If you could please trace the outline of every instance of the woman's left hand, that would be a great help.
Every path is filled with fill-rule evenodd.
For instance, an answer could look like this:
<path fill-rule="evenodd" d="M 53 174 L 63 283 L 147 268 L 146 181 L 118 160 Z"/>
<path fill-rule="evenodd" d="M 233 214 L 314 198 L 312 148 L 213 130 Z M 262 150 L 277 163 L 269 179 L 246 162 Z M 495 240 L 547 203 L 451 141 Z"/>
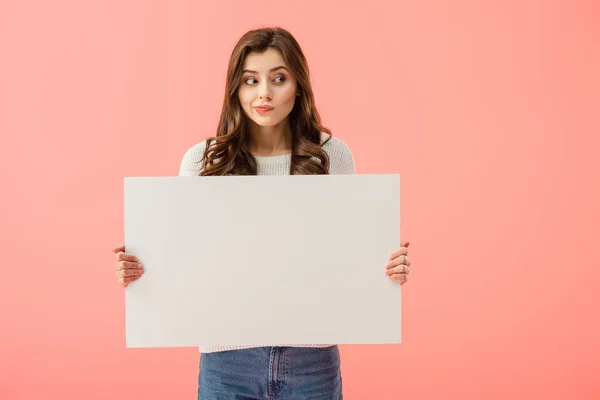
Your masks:
<path fill-rule="evenodd" d="M 407 282 L 407 276 L 410 271 L 410 266 L 411 264 L 407 256 L 407 249 L 409 245 L 408 241 L 404 245 L 395 251 L 390 255 L 390 262 L 386 266 L 386 274 L 390 279 L 400 281 L 401 285 Z"/>

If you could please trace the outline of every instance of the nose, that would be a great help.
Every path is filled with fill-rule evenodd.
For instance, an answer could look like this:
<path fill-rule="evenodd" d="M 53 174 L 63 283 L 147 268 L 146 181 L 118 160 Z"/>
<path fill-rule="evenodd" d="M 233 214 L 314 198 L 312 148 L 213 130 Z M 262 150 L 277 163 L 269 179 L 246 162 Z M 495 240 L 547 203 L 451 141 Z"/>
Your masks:
<path fill-rule="evenodd" d="M 271 100 L 272 98 L 270 91 L 270 90 L 267 84 L 263 85 L 262 84 L 259 90 L 259 97 L 261 100 L 266 99 Z"/>

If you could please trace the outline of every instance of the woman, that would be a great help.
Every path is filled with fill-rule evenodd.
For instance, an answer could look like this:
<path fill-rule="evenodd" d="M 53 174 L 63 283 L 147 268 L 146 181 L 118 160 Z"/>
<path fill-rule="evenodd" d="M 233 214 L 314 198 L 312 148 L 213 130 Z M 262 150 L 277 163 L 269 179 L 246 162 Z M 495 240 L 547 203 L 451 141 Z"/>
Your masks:
<path fill-rule="evenodd" d="M 342 141 L 332 137 L 330 131 L 322 126 L 315 104 L 306 60 L 296 40 L 285 29 L 265 29 L 251 30 L 241 38 L 232 53 L 229 64 L 225 98 L 216 136 L 195 145 L 188 149 L 183 157 L 179 172 L 180 176 L 265 175 L 306 174 L 354 174 L 354 163 L 352 153 Z M 342 399 L 342 386 L 338 345 L 309 344 L 266 347 L 249 346 L 201 348 L 198 398 L 204 400 L 229 399 Z M 135 256 L 125 253 L 124 246 L 114 249 L 117 254 L 117 278 L 124 287 L 143 276 L 143 267 L 138 265 Z M 410 264 L 407 259 L 407 243 L 392 253 L 385 270 L 388 277 L 402 284 L 406 282 Z"/>

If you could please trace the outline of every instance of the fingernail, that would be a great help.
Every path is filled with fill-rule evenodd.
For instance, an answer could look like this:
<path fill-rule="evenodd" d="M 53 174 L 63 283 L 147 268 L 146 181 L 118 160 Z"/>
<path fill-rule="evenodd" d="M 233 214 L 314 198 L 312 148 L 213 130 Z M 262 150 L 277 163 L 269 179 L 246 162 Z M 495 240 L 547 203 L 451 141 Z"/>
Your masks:
<path fill-rule="evenodd" d="M 143 267 L 141 263 L 138 263 L 137 266 L 138 269 L 143 269 Z"/>

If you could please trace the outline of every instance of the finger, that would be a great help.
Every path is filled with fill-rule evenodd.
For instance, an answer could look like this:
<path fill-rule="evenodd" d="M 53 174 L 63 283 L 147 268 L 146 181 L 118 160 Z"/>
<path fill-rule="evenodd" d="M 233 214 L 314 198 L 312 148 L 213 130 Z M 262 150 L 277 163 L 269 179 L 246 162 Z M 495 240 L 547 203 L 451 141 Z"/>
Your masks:
<path fill-rule="evenodd" d="M 120 270 L 116 271 L 116 275 L 118 278 L 137 277 L 141 276 L 144 272 L 145 271 L 137 270 L 133 270 L 129 269 L 127 270 Z"/>
<path fill-rule="evenodd" d="M 112 250 L 114 253 L 123 252 L 125 251 L 125 246 L 123 245 L 121 245 L 117 247 Z"/>
<path fill-rule="evenodd" d="M 116 269 L 119 270 L 143 270 L 143 268 L 142 264 L 134 262 L 126 261 L 121 261 L 116 263 Z"/>
<path fill-rule="evenodd" d="M 125 287 L 132 282 L 140 278 L 138 277 L 126 277 L 122 278 L 119 278 L 119 283 L 123 286 Z"/>
<path fill-rule="evenodd" d="M 390 276 L 396 274 L 407 274 L 409 273 L 409 269 L 407 265 L 402 264 L 398 266 L 393 268 L 386 271 L 386 275 Z"/>
<path fill-rule="evenodd" d="M 399 257 L 394 259 L 386 264 L 386 269 L 390 269 L 402 264 L 409 265 L 408 257 L 404 255 L 403 256 L 399 256 Z"/>
<path fill-rule="evenodd" d="M 139 260 L 134 256 L 130 254 L 122 252 L 118 252 L 116 256 L 117 261 L 123 261 L 138 262 Z"/>
<path fill-rule="evenodd" d="M 389 279 L 393 280 L 398 281 L 402 283 L 406 282 L 408 278 L 406 274 L 395 274 L 389 277 L 391 278 Z"/>
<path fill-rule="evenodd" d="M 390 260 L 396 259 L 402 255 L 407 255 L 407 248 L 405 247 L 400 247 L 400 248 L 390 254 Z"/>

